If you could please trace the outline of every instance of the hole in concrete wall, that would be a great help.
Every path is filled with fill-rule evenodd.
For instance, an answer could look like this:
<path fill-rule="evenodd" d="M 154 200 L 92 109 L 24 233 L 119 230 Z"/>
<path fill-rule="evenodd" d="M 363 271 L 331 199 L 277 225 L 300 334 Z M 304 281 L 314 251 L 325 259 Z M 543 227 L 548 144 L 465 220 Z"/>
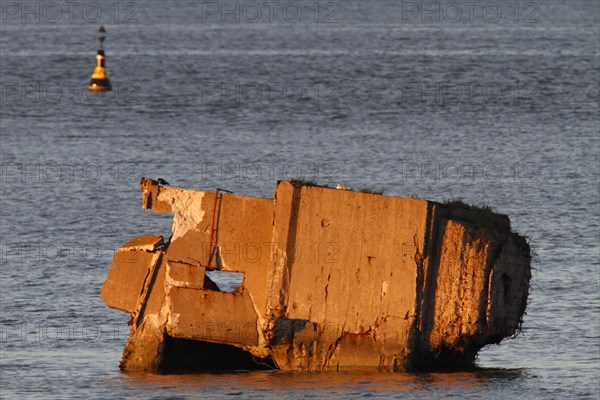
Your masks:
<path fill-rule="evenodd" d="M 507 273 L 503 273 L 501 277 L 503 288 L 503 298 L 504 304 L 508 304 L 510 302 L 511 290 L 511 279 L 508 275 Z"/>
<path fill-rule="evenodd" d="M 244 274 L 242 273 L 226 271 L 206 271 L 206 275 L 217 285 L 222 292 L 234 292 L 241 284 L 243 282 Z"/>
<path fill-rule="evenodd" d="M 270 358 L 259 358 L 235 346 L 184 339 L 177 339 L 167 336 L 164 343 L 163 359 L 160 366 L 160 371 L 164 373 L 171 372 L 189 372 L 205 370 L 257 370 L 274 369 L 275 365 Z"/>

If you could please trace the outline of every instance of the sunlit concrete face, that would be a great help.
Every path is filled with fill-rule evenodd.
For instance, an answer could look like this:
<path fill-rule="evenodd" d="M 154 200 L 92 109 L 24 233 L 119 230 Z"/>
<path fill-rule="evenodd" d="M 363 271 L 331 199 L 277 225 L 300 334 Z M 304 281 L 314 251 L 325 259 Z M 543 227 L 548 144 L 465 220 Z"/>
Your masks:
<path fill-rule="evenodd" d="M 238 349 L 254 357 L 257 367 L 267 365 L 286 370 L 365 370 L 394 371 L 472 366 L 478 350 L 487 343 L 496 343 L 518 331 L 528 295 L 531 258 L 526 240 L 511 231 L 508 217 L 476 210 L 457 209 L 433 202 L 311 186 L 302 186 L 283 181 L 278 183 L 274 199 L 255 198 L 220 192 L 203 192 L 161 186 L 157 181 L 142 179 L 143 209 L 174 214 L 171 239 L 164 242 L 160 236 L 136 237 L 118 250 L 100 296 L 110 306 L 130 313 L 132 328 L 120 367 L 127 370 L 165 371 L 176 366 L 185 346 L 195 346 L 194 353 L 220 358 L 214 367 L 248 368 L 248 357 L 240 356 Z M 234 290 L 224 293 L 205 273 L 211 270 L 243 274 L 242 282 Z M 196 368 L 212 369 L 205 356 L 199 358 Z M 195 364 L 182 359 L 181 364 L 193 369 Z"/>

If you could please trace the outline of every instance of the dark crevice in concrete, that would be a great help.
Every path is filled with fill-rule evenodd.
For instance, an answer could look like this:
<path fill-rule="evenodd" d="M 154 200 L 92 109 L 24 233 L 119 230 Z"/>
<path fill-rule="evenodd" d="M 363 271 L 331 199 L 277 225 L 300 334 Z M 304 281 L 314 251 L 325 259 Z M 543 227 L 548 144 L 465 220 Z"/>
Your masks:
<path fill-rule="evenodd" d="M 228 370 L 265 370 L 276 369 L 273 361 L 269 358 L 258 358 L 240 348 L 234 346 L 186 339 L 177 339 L 166 336 L 163 349 L 163 360 L 159 367 L 159 372 L 163 373 L 205 371 Z"/>

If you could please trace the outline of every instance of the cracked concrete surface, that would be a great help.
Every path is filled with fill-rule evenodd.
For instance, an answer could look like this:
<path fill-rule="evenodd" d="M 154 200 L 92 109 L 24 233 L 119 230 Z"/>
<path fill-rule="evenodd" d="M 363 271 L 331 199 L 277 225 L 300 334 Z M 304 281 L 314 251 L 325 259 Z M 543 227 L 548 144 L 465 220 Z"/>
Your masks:
<path fill-rule="evenodd" d="M 162 372 L 181 364 L 189 368 L 209 369 L 214 365 L 229 369 L 269 366 L 287 370 L 319 371 L 363 370 L 400 371 L 419 369 L 460 368 L 472 366 L 478 350 L 486 344 L 497 343 L 519 331 L 525 309 L 530 281 L 530 250 L 526 240 L 510 230 L 508 217 L 475 211 L 451 209 L 434 202 L 310 186 L 297 187 L 286 181 L 278 182 L 274 199 L 253 198 L 226 193 L 202 192 L 159 186 L 149 179 L 141 182 L 144 209 L 174 213 L 173 236 L 166 244 L 160 236 L 139 236 L 118 249 L 100 296 L 108 305 L 130 313 L 132 327 L 121 365 L 123 369 Z M 214 269 L 244 274 L 242 285 L 232 292 L 221 292 L 204 272 Z"/>

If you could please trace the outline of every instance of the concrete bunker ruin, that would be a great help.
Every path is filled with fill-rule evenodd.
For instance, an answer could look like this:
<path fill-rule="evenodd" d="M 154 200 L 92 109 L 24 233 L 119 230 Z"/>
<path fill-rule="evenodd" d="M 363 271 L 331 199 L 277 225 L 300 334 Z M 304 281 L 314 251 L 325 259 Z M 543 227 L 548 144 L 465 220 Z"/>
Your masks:
<path fill-rule="evenodd" d="M 108 306 L 131 314 L 131 330 L 120 365 L 123 370 L 162 372 L 185 370 L 216 370 L 276 368 L 295 371 L 329 371 L 358 370 L 395 371 L 472 367 L 478 351 L 487 344 L 497 343 L 519 331 L 526 306 L 531 274 L 530 249 L 526 239 L 511 231 L 509 217 L 484 210 L 413 199 L 278 182 L 273 199 L 242 196 L 221 191 L 207 192 L 160 186 L 155 180 L 142 180 L 143 209 L 173 214 L 172 237 L 167 241 L 160 235 L 139 236 L 122 245 L 115 255 L 100 296 Z M 205 272 L 210 271 L 243 273 L 242 284 L 230 291 L 222 291 Z"/>

